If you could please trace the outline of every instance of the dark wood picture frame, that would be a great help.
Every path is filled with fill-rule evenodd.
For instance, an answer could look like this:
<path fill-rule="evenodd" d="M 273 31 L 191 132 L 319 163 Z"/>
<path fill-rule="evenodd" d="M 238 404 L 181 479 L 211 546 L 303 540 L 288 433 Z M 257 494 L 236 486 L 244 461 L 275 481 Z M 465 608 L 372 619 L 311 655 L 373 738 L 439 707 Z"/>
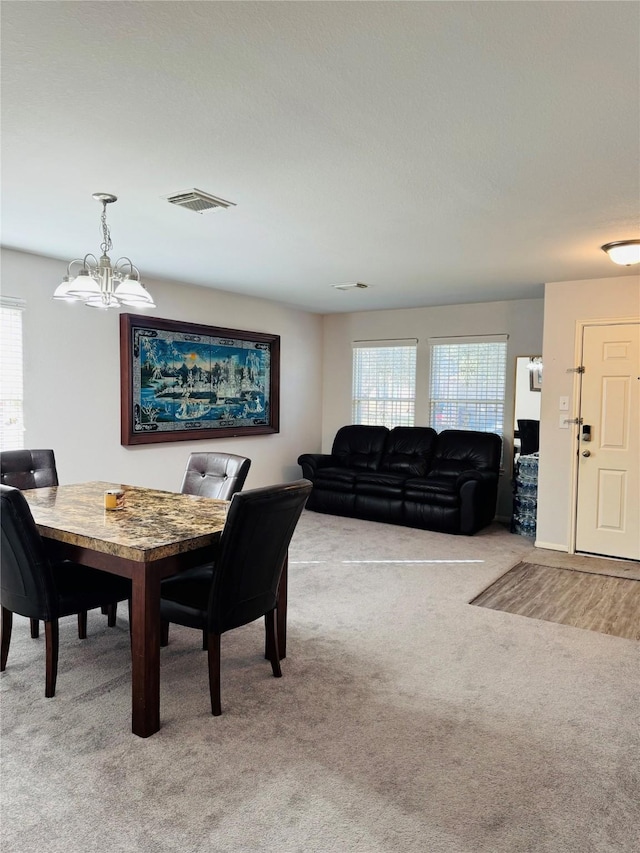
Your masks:
<path fill-rule="evenodd" d="M 121 400 L 121 445 L 132 445 L 279 433 L 280 339 L 277 335 L 208 326 L 140 315 L 120 314 Z"/>

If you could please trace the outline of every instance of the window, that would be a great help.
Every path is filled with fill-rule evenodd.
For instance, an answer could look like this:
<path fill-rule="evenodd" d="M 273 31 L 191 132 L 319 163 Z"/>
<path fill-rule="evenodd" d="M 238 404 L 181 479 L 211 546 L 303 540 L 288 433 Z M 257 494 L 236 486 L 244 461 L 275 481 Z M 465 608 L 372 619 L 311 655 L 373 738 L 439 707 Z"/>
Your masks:
<path fill-rule="evenodd" d="M 352 415 L 353 423 L 369 425 L 383 425 L 391 428 L 395 426 L 413 426 L 415 417 L 416 338 L 398 341 L 358 341 L 353 344 L 353 396 Z"/>
<path fill-rule="evenodd" d="M 25 304 L 19 299 L 1 298 L 0 303 L 0 450 L 23 449 L 24 426 L 23 421 L 23 362 L 22 339 L 22 314 Z"/>
<path fill-rule="evenodd" d="M 507 335 L 486 337 L 433 339 L 430 343 L 431 360 L 430 379 L 429 424 L 439 432 L 446 428 L 486 431 L 503 435 L 505 382 L 507 347 Z"/>

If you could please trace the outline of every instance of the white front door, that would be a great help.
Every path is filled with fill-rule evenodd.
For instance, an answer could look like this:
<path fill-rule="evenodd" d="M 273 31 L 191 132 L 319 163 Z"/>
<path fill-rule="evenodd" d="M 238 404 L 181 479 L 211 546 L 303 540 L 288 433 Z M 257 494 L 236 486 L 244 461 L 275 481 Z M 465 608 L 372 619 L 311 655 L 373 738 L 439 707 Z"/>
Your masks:
<path fill-rule="evenodd" d="M 611 325 L 585 326 L 583 332 L 583 371 L 581 387 L 581 417 L 578 464 L 578 482 L 576 551 L 640 560 L 640 323 L 620 323 Z"/>

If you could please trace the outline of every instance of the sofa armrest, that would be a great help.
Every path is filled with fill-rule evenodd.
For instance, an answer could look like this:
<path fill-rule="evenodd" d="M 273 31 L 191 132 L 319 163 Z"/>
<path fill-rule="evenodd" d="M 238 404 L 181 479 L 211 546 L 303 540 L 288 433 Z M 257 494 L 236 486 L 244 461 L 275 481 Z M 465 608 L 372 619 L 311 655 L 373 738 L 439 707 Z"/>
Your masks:
<path fill-rule="evenodd" d="M 468 471 L 459 475 L 457 479 L 457 486 L 460 496 L 460 530 L 462 534 L 471 535 L 492 522 L 495 516 L 497 502 L 498 476 L 492 472 Z"/>
<path fill-rule="evenodd" d="M 316 472 L 320 469 L 328 467 L 335 466 L 336 462 L 334 457 L 329 454 L 318 454 L 306 453 L 299 456 L 298 463 L 302 468 L 302 474 L 304 478 L 314 481 Z"/>
<path fill-rule="evenodd" d="M 465 483 L 474 481 L 486 484 L 494 484 L 498 482 L 498 475 L 494 472 L 486 471 L 468 470 L 458 474 L 456 481 L 456 488 L 459 491 Z"/>

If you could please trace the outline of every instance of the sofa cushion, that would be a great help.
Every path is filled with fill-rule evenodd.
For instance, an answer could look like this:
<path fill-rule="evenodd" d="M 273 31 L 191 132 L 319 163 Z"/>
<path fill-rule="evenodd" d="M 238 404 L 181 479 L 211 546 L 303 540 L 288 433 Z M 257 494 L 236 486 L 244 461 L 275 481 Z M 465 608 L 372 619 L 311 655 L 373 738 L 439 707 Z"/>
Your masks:
<path fill-rule="evenodd" d="M 399 474 L 404 476 L 421 477 L 427 473 L 437 435 L 435 431 L 428 427 L 395 427 L 389 433 L 386 439 L 383 456 L 380 465 L 380 470 L 384 472 Z"/>
<path fill-rule="evenodd" d="M 332 454 L 338 467 L 361 470 L 378 470 L 386 438 L 390 430 L 383 426 L 350 425 L 341 428 L 336 435 L 333 445 Z"/>
<path fill-rule="evenodd" d="M 433 466 L 431 470 L 430 475 L 441 479 L 446 477 L 455 481 L 460 474 L 467 471 L 476 469 L 471 467 L 469 463 L 461 460 L 442 458 L 436 458 L 433 462 Z"/>
<path fill-rule="evenodd" d="M 390 498 L 400 498 L 402 497 L 405 478 L 401 476 L 370 472 L 365 472 L 357 474 L 355 482 L 355 491 L 357 495 L 379 495 Z"/>
<path fill-rule="evenodd" d="M 459 491 L 456 487 L 456 477 L 448 476 L 436 476 L 430 475 L 425 478 L 408 479 L 405 484 L 405 500 L 426 504 L 431 504 L 441 506 L 458 507 L 460 502 Z"/>
<path fill-rule="evenodd" d="M 321 469 L 317 471 L 314 483 L 314 488 L 342 492 L 353 492 L 357 472 L 345 469 L 333 467 Z"/>

